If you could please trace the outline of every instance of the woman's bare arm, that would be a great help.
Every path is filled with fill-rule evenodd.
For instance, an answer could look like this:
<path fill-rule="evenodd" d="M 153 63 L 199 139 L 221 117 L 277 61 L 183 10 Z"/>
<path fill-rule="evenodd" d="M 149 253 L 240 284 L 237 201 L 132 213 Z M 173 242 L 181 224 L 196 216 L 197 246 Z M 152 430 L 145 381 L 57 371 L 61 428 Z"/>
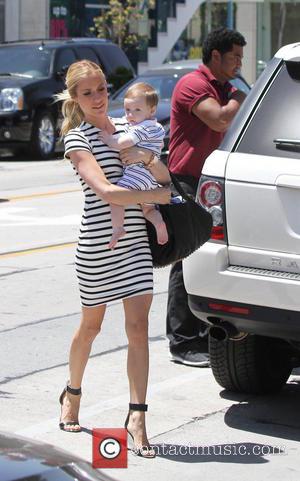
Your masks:
<path fill-rule="evenodd" d="M 158 159 L 158 157 L 154 156 L 150 163 L 146 166 L 153 176 L 157 181 L 159 183 L 162 185 L 168 185 L 171 181 L 169 171 L 165 164 Z"/>
<path fill-rule="evenodd" d="M 122 150 L 134 146 L 134 142 L 130 134 L 122 134 L 117 137 L 113 137 L 115 136 L 109 134 L 105 131 L 104 130 L 99 133 L 99 137 L 102 142 L 107 145 L 111 148 L 117 150 Z"/>
<path fill-rule="evenodd" d="M 113 203 L 119 205 L 126 205 L 142 203 L 155 203 L 166 204 L 170 202 L 170 189 L 167 187 L 162 187 L 147 191 L 129 190 L 110 183 L 107 179 L 103 171 L 92 154 L 88 152 L 79 150 L 70 152 L 69 156 L 79 175 L 93 191 L 97 195 L 102 199 L 109 203 Z"/>

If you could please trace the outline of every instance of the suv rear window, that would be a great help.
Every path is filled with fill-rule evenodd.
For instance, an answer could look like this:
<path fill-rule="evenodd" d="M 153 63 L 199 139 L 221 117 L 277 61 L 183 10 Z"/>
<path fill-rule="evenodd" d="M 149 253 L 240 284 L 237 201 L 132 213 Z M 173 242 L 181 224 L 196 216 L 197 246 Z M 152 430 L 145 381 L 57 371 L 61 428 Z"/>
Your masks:
<path fill-rule="evenodd" d="M 92 48 L 86 47 L 77 46 L 76 50 L 79 55 L 79 58 L 82 59 L 86 59 L 94 62 L 98 64 L 99 62 L 99 61 L 96 54 Z"/>
<path fill-rule="evenodd" d="M 77 60 L 77 59 L 73 50 L 69 48 L 64 48 L 66 49 L 59 50 L 57 55 L 56 64 L 56 70 L 57 72 L 61 71 L 70 65 Z"/>
<path fill-rule="evenodd" d="M 49 75 L 52 50 L 45 48 L 40 45 L 30 46 L 14 46 L 12 47 L 0 47 L 0 75 L 12 73 L 27 75 L 34 78 L 42 77 L 46 77 Z"/>
<path fill-rule="evenodd" d="M 300 158 L 300 131 L 299 127 L 300 95 L 300 61 L 291 61 L 287 63 L 283 63 L 282 67 L 269 89 L 266 93 L 250 122 L 236 150 L 238 152 L 263 155 L 277 157 L 287 157 Z M 279 142 L 280 139 L 293 141 L 299 141 L 299 146 L 295 145 L 289 145 L 285 142 Z"/>
<path fill-rule="evenodd" d="M 120 66 L 127 68 L 131 71 L 132 67 L 129 62 L 127 58 L 121 50 L 117 46 L 113 45 L 100 45 L 94 47 L 98 54 L 100 58 L 101 63 L 104 66 L 105 70 L 112 72 L 116 70 Z"/>

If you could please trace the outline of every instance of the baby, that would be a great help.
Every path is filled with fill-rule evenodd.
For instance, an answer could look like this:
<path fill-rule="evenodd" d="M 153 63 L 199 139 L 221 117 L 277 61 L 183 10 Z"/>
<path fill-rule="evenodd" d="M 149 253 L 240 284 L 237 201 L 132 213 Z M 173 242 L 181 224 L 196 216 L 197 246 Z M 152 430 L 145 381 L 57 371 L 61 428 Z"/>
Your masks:
<path fill-rule="evenodd" d="M 112 135 L 103 130 L 99 135 L 101 140 L 111 148 L 118 150 L 126 149 L 135 145 L 149 150 L 159 158 L 162 146 L 163 146 L 164 130 L 154 117 L 158 101 L 158 96 L 154 88 L 148 84 L 141 82 L 132 85 L 127 91 L 124 98 L 124 104 L 125 114 L 128 124 L 125 128 L 126 133 L 118 135 Z M 151 173 L 142 162 L 125 166 L 122 177 L 116 185 L 129 189 L 147 190 L 157 188 L 159 184 Z M 142 206 L 144 217 L 154 225 L 157 236 L 157 240 L 159 244 L 165 244 L 168 240 L 168 234 L 165 223 L 159 211 L 152 204 L 143 204 Z M 119 239 L 126 234 L 124 227 L 124 207 L 113 204 L 111 204 L 111 212 L 113 232 L 109 245 L 110 249 L 114 249 Z"/>

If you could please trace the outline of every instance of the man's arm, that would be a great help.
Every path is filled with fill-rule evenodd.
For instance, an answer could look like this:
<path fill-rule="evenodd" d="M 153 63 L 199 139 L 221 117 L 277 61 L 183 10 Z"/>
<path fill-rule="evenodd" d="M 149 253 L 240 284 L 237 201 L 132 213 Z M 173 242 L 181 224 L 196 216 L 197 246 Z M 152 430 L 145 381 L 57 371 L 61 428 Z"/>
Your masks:
<path fill-rule="evenodd" d="M 245 98 L 247 95 L 240 91 L 235 91 L 228 102 L 225 106 L 221 106 L 215 99 L 209 97 L 199 101 L 194 105 L 192 109 L 192 113 L 205 123 L 208 127 L 215 131 L 219 132 L 223 132 L 227 130 L 230 124 Z"/>

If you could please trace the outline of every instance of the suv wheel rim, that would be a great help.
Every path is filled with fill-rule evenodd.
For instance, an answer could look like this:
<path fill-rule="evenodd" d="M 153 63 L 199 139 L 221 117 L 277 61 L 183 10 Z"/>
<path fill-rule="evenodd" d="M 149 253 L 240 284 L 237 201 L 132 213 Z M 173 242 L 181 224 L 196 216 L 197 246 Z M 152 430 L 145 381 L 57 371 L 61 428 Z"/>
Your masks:
<path fill-rule="evenodd" d="M 54 142 L 55 140 L 54 129 L 53 125 L 51 121 L 48 117 L 45 117 L 41 119 L 41 120 L 39 128 L 39 141 L 40 147 L 43 153 L 46 154 L 50 153 L 53 148 Z"/>

